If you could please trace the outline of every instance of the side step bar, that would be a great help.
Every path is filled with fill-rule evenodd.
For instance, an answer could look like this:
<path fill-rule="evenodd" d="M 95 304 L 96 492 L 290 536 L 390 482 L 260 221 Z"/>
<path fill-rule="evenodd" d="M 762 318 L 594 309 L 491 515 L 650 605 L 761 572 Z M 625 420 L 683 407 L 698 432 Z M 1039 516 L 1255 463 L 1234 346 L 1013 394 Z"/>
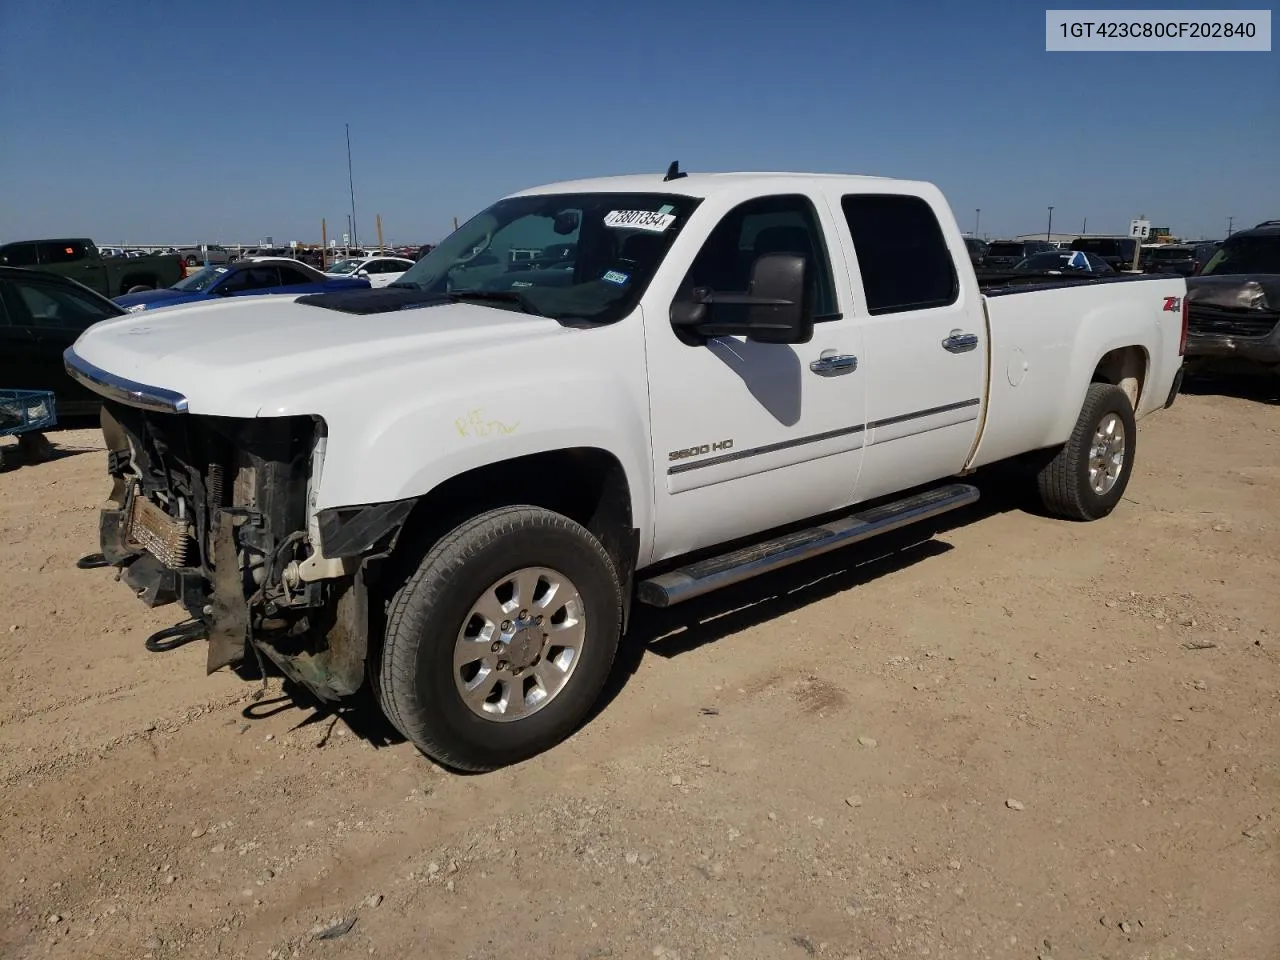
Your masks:
<path fill-rule="evenodd" d="M 979 489 L 967 484 L 954 483 L 841 518 L 834 521 L 693 563 L 639 582 L 637 596 L 641 602 L 659 607 L 667 607 L 824 553 L 972 504 L 979 499 Z"/>

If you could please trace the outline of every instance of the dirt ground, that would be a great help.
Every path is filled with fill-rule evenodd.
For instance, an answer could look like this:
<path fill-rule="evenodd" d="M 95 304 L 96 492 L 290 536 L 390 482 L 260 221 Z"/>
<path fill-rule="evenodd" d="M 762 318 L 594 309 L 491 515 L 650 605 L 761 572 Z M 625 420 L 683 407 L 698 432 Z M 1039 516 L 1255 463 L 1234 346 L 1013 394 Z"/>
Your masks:
<path fill-rule="evenodd" d="M 353 957 L 788 960 L 792 958 L 1280 958 L 1280 407 L 1271 395 L 1225 396 L 1202 388 L 1142 424 L 1134 482 L 1113 518 L 1082 526 L 1025 513 L 1007 477 L 980 477 L 984 502 L 940 528 L 850 550 L 675 610 L 637 617 L 610 701 L 570 742 L 520 767 L 469 778 L 436 770 L 363 705 L 334 717 L 288 695 L 279 685 L 205 673 L 202 643 L 155 655 L 142 649 L 149 631 L 177 622 L 174 606 L 148 612 L 109 571 L 75 569 L 75 558 L 96 548 L 96 507 L 106 489 L 102 448 L 92 431 L 56 432 L 59 460 L 0 474 L 0 958 Z"/>

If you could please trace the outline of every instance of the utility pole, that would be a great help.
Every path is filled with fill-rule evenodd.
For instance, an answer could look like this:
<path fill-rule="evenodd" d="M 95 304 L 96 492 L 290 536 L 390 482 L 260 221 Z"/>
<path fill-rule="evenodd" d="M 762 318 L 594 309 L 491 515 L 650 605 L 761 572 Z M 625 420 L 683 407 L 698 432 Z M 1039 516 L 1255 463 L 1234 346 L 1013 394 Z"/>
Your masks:
<path fill-rule="evenodd" d="M 1141 260 L 1142 244 L 1141 238 L 1135 238 L 1135 244 L 1133 260 L 1131 266 L 1132 272 L 1138 272 Z M 1146 220 L 1145 214 L 1140 214 L 1139 219 L 1141 222 Z"/>
<path fill-rule="evenodd" d="M 1081 235 L 1083 236 L 1087 234 L 1087 217 L 1082 220 L 1082 226 Z"/>
<path fill-rule="evenodd" d="M 1232 217 L 1228 217 L 1228 225 L 1227 236 L 1229 237 L 1232 233 L 1233 222 L 1234 218 Z"/>
<path fill-rule="evenodd" d="M 1046 234 L 1046 241 L 1051 240 L 1052 226 L 1052 215 L 1054 206 L 1050 205 L 1048 207 L 1048 224 Z"/>
<path fill-rule="evenodd" d="M 975 208 L 975 222 L 974 237 L 980 239 L 980 208 Z"/>
<path fill-rule="evenodd" d="M 354 195 L 349 127 L 349 123 L 345 124 L 346 130 L 347 151 L 348 157 L 349 185 L 351 205 L 351 245 L 358 248 L 358 239 L 356 235 L 356 209 Z"/>

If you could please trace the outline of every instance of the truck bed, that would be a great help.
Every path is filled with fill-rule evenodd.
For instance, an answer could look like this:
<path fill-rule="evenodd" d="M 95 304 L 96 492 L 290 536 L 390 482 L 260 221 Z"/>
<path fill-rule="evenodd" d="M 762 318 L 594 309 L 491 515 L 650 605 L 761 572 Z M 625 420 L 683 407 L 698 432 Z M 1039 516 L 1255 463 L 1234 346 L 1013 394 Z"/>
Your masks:
<path fill-rule="evenodd" d="M 986 314 L 988 341 L 988 390 L 982 432 L 968 467 L 974 468 L 1025 452 L 1060 445 L 1069 437 L 1093 371 L 1106 354 L 1127 348 L 1129 353 L 1116 358 L 1133 368 L 1136 417 L 1141 417 L 1163 407 L 1181 359 L 1179 351 L 1186 280 L 1174 275 L 1106 275 L 1093 278 L 1063 277 L 1031 277 L 1028 282 L 1001 280 L 990 285 L 980 281 Z M 1076 385 L 1072 396 L 1063 396 L 1063 384 Z"/>

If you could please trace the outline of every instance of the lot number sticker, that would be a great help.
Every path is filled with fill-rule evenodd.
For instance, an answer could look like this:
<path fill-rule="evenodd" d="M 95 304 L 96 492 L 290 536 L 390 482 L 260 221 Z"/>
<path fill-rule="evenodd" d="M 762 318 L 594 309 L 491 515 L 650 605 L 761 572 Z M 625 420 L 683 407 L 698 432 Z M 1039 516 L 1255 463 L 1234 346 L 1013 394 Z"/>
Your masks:
<path fill-rule="evenodd" d="M 639 210 L 616 210 L 608 213 L 604 219 L 604 224 L 609 227 L 638 229 L 650 232 L 661 233 L 666 231 L 677 218 L 672 214 Z"/>

